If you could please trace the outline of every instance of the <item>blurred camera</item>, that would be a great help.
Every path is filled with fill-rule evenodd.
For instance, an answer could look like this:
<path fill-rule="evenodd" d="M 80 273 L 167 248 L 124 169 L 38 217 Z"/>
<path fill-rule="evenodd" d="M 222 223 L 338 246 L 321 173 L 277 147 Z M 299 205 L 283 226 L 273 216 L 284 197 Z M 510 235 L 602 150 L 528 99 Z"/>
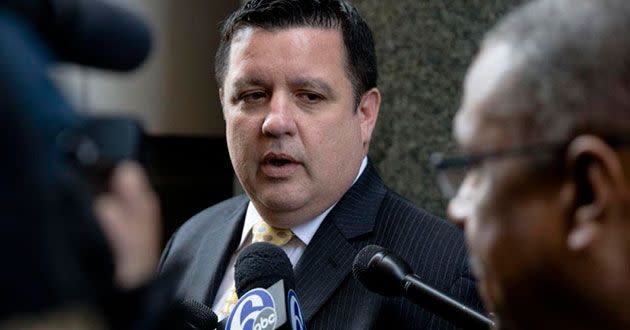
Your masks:
<path fill-rule="evenodd" d="M 92 194 L 99 194 L 108 190 L 110 176 L 116 165 L 125 160 L 133 160 L 144 165 L 143 151 L 145 147 L 145 134 L 139 121 L 131 118 L 97 117 L 92 117 L 85 120 L 83 125 L 77 129 L 62 132 L 57 138 L 56 145 L 65 157 L 78 171 L 84 175 L 87 181 L 88 187 Z"/>

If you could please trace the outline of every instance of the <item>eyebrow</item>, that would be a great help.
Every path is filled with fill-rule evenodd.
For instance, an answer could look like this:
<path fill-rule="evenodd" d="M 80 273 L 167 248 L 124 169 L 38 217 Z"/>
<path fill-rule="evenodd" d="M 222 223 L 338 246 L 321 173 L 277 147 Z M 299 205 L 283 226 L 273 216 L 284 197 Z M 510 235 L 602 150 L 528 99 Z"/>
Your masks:
<path fill-rule="evenodd" d="M 237 90 L 245 88 L 251 86 L 262 86 L 267 85 L 267 84 L 264 79 L 256 77 L 242 77 L 244 78 L 240 78 L 234 82 L 234 86 Z"/>

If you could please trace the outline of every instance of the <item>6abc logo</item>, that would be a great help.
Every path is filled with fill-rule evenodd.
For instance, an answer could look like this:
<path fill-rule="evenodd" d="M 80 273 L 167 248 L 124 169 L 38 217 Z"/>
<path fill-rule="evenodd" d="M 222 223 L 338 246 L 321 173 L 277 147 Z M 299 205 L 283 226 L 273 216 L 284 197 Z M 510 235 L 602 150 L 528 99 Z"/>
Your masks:
<path fill-rule="evenodd" d="M 271 294 L 266 289 L 258 288 L 249 291 L 244 296 L 240 298 L 229 317 L 226 326 L 225 330 L 270 330 L 274 329 L 277 321 L 276 309 L 275 302 Z"/>
<path fill-rule="evenodd" d="M 306 330 L 306 327 L 304 321 L 298 301 L 296 293 L 292 290 L 289 290 L 287 299 L 288 303 L 289 319 L 291 325 L 291 329 L 296 330 Z"/>

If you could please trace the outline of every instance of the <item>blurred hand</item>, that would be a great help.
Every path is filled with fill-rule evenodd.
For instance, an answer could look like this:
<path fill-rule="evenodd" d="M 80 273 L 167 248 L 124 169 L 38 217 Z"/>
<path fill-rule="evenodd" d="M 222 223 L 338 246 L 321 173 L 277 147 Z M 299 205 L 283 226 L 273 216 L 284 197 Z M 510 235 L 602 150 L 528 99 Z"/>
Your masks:
<path fill-rule="evenodd" d="M 95 201 L 94 210 L 98 220 L 112 248 L 116 271 L 116 280 L 118 285 L 123 288 L 130 289 L 140 286 L 152 278 L 155 273 L 160 253 L 161 226 L 159 205 L 157 197 L 150 186 L 144 171 L 138 164 L 131 162 L 124 162 L 115 169 L 111 179 L 109 192 L 100 195 Z"/>

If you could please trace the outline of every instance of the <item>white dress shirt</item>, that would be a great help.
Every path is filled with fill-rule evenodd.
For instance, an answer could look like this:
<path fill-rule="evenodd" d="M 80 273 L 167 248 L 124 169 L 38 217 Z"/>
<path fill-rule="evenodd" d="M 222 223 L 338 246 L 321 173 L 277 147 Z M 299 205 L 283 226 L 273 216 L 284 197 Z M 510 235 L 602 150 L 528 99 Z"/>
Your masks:
<path fill-rule="evenodd" d="M 226 272 L 219 287 L 212 306 L 213 313 L 216 313 L 220 320 L 228 316 L 220 313 L 231 294 L 231 289 L 234 285 L 234 265 L 237 257 L 241 251 L 252 243 L 251 229 L 253 225 L 262 219 L 262 218 L 250 200 L 247 208 L 244 225 L 242 229 L 241 237 L 239 245 L 229 262 Z M 295 267 L 306 247 L 310 242 L 324 219 L 336 204 L 335 203 L 315 218 L 303 224 L 290 228 L 294 235 L 290 241 L 285 245 L 281 247 L 284 250 L 292 264 Z M 353 183 L 357 181 L 367 165 L 367 157 L 365 157 L 362 162 L 360 169 Z"/>

